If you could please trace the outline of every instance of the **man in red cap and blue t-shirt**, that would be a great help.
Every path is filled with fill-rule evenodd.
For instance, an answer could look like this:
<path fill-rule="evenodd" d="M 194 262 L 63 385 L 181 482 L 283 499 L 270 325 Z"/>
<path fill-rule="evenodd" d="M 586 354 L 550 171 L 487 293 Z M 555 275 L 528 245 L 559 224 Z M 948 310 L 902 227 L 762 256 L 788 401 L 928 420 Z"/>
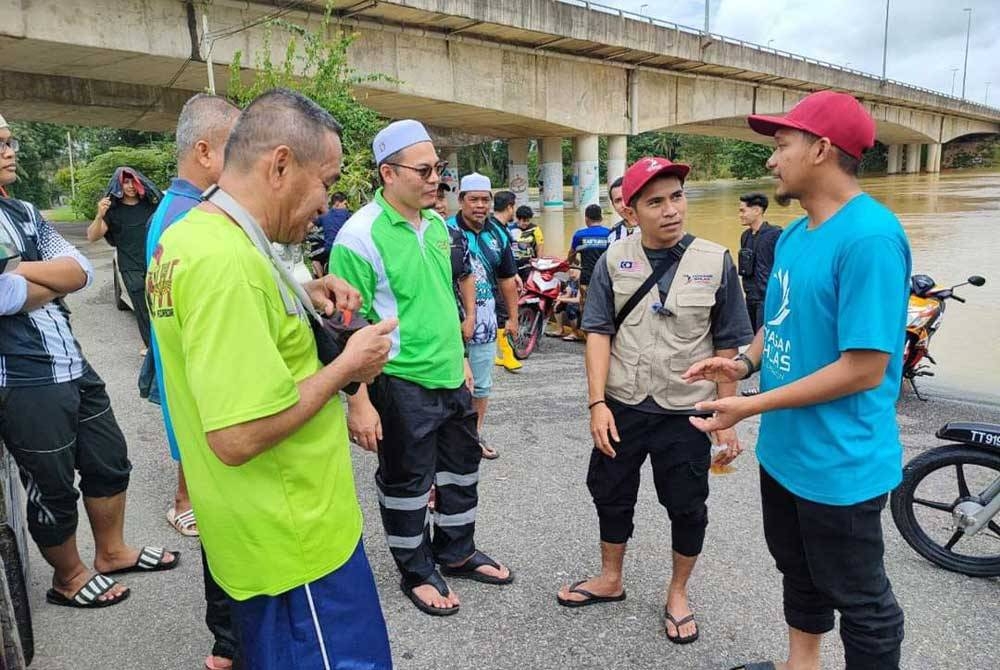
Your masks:
<path fill-rule="evenodd" d="M 777 179 L 776 196 L 782 204 L 797 199 L 808 214 L 792 223 L 779 239 L 765 305 L 765 324 L 746 353 L 732 359 L 714 358 L 694 365 L 685 376 L 691 383 L 734 381 L 761 370 L 761 395 L 700 403 L 699 409 L 715 413 L 711 419 L 691 419 L 703 431 L 723 430 L 750 416 L 763 413 L 757 446 L 765 537 L 783 579 L 785 617 L 790 631 L 787 670 L 819 669 L 821 636 L 834 628 L 834 610 L 840 611 L 846 670 L 898 669 L 904 619 L 884 569 L 881 516 L 888 494 L 901 480 L 902 452 L 894 408 L 900 385 L 911 259 L 907 238 L 894 214 L 861 190 L 856 178 L 863 152 L 875 143 L 875 123 L 859 102 L 849 95 L 826 91 L 807 96 L 784 117 L 751 116 L 748 123 L 757 132 L 775 137 L 776 148 L 767 164 Z M 779 667 L 769 662 L 743 665 L 747 670 L 765 670 Z"/>
<path fill-rule="evenodd" d="M 710 356 L 733 357 L 753 336 L 736 269 L 725 247 L 684 233 L 687 204 L 683 183 L 690 168 L 662 158 L 641 158 L 626 171 L 622 186 L 626 217 L 638 224 L 639 232 L 612 243 L 594 266 L 581 326 L 587 332 L 586 355 L 591 433 L 594 441 L 587 481 L 599 518 L 602 574 L 562 587 L 558 603 L 569 608 L 625 599 L 622 571 L 626 545 L 633 532 L 633 515 L 643 463 L 649 456 L 658 497 L 671 521 L 673 564 L 664 610 L 664 632 L 671 643 L 682 644 L 695 641 L 700 633 L 688 601 L 687 584 L 703 545 L 707 521 L 708 473 L 711 457 L 710 439 L 689 423 L 698 402 L 736 394 L 735 382 L 686 384 L 681 376 L 692 362 Z M 726 447 L 721 461 L 730 462 L 741 451 L 734 430 L 726 429 L 712 437 Z"/>

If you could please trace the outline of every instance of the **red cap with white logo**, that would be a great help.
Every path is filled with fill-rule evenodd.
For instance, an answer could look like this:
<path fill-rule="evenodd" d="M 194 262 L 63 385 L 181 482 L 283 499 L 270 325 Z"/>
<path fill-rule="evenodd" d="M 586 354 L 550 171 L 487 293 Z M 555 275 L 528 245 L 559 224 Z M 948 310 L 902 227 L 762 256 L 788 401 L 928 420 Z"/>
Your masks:
<path fill-rule="evenodd" d="M 828 138 L 831 143 L 853 157 L 860 160 L 865 150 L 874 146 L 876 134 L 875 122 L 859 101 L 849 94 L 830 91 L 820 91 L 805 97 L 783 117 L 756 115 L 748 116 L 748 123 L 753 130 L 763 135 L 774 136 L 777 131 L 783 128 L 805 131 L 817 136 Z"/>
<path fill-rule="evenodd" d="M 669 175 L 677 177 L 682 183 L 691 169 L 689 165 L 674 163 L 665 158 L 659 157 L 645 157 L 638 160 L 627 169 L 623 177 L 622 188 L 623 201 L 629 206 L 634 196 L 639 193 L 646 184 L 654 178 L 663 175 Z"/>

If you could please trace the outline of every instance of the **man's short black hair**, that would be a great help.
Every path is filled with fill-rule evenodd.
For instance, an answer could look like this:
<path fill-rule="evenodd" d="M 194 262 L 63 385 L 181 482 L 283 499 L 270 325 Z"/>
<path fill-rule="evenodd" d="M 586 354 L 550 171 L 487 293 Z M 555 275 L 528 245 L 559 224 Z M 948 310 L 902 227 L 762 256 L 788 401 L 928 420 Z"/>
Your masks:
<path fill-rule="evenodd" d="M 499 212 L 504 211 L 516 203 L 516 197 L 514 193 L 508 190 L 502 190 L 495 193 L 493 199 L 493 207 L 494 211 Z"/>
<path fill-rule="evenodd" d="M 337 191 L 332 194 L 330 199 L 333 204 L 338 204 L 347 201 L 347 197 L 343 192 Z"/>
<path fill-rule="evenodd" d="M 517 219 L 529 219 L 527 220 L 533 219 L 534 213 L 531 207 L 527 205 L 520 205 L 516 210 L 515 215 Z"/>
<path fill-rule="evenodd" d="M 618 177 L 609 185 L 608 192 L 610 198 L 611 191 L 616 188 L 621 188 L 623 184 L 623 177 Z"/>
<path fill-rule="evenodd" d="M 761 208 L 762 212 L 766 212 L 769 204 L 769 200 L 765 194 L 757 192 L 742 195 L 739 199 L 740 201 L 750 207 L 756 206 Z"/>
<path fill-rule="evenodd" d="M 585 217 L 587 221 L 603 221 L 603 211 L 599 204 L 591 204 L 586 207 L 585 212 Z"/>
<path fill-rule="evenodd" d="M 437 185 L 437 193 L 438 197 L 442 197 L 445 193 L 449 193 L 453 190 L 449 184 L 442 182 Z"/>
<path fill-rule="evenodd" d="M 234 169 L 239 172 L 246 172 L 264 153 L 282 145 L 288 146 L 301 164 L 310 164 L 323 158 L 322 152 L 325 145 L 320 141 L 324 133 L 332 133 L 340 137 L 342 130 L 341 126 L 330 114 L 311 99 L 297 92 L 281 88 L 276 88 L 263 93 L 251 102 L 240 115 L 228 139 L 225 150 L 225 169 Z"/>

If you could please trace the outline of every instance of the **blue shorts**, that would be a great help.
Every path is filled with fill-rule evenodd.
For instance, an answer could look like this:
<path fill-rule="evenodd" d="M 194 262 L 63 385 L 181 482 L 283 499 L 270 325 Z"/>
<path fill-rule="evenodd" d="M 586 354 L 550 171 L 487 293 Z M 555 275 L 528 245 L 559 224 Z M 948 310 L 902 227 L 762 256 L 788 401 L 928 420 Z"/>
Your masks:
<path fill-rule="evenodd" d="M 469 362 L 474 380 L 474 387 L 472 395 L 475 398 L 489 398 L 492 387 L 494 362 L 497 352 L 497 345 L 495 341 L 483 344 L 468 344 Z"/>
<path fill-rule="evenodd" d="M 232 603 L 232 617 L 239 639 L 240 656 L 246 670 L 391 670 L 392 664 L 387 631 L 371 570 L 361 540 L 347 563 L 325 577 L 277 596 L 260 596 Z"/>

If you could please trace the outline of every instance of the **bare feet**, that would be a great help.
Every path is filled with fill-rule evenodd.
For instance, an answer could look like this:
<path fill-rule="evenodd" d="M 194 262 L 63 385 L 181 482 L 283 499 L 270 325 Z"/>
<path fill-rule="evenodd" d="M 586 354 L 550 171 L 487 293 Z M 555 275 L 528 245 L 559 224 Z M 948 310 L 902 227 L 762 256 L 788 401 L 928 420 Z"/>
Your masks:
<path fill-rule="evenodd" d="M 138 562 L 140 550 L 123 544 L 122 550 L 115 552 L 106 552 L 95 557 L 94 567 L 98 572 L 105 573 L 117 570 L 125 569 L 134 566 Z M 164 551 L 162 561 L 165 564 L 169 564 L 176 560 L 176 556 L 172 553 L 168 551 Z"/>
<path fill-rule="evenodd" d="M 52 586 L 55 590 L 68 599 L 72 599 L 89 580 L 94 577 L 95 573 L 87 570 L 82 564 L 79 571 L 68 579 L 62 580 L 53 575 Z M 112 601 L 117 599 L 124 595 L 128 588 L 121 584 L 116 582 L 114 586 L 106 593 L 98 596 L 97 600 L 104 602 Z"/>
<path fill-rule="evenodd" d="M 443 596 L 432 584 L 423 584 L 412 589 L 413 594 L 417 596 L 422 602 L 431 607 L 442 609 L 451 609 L 459 606 L 461 602 L 453 589 L 449 589 L 449 595 Z"/>
<path fill-rule="evenodd" d="M 620 578 L 611 578 L 600 575 L 589 579 L 578 585 L 576 589 L 589 592 L 598 597 L 618 597 L 624 592 L 623 584 Z M 583 602 L 589 599 L 586 595 L 571 590 L 571 585 L 567 584 L 562 587 L 558 594 L 560 600 L 572 602 Z"/>
<path fill-rule="evenodd" d="M 208 670 L 231 670 L 233 667 L 233 660 L 219 656 L 209 655 L 205 660 L 205 668 Z"/>
<path fill-rule="evenodd" d="M 671 590 L 668 596 L 666 604 L 667 610 L 675 620 L 680 621 L 693 613 L 689 606 L 687 595 L 684 591 L 679 591 Z M 697 631 L 697 625 L 694 619 L 680 626 L 679 632 L 676 626 L 668 620 L 666 622 L 666 633 L 668 637 L 674 638 L 678 637 L 685 638 L 695 634 Z"/>

